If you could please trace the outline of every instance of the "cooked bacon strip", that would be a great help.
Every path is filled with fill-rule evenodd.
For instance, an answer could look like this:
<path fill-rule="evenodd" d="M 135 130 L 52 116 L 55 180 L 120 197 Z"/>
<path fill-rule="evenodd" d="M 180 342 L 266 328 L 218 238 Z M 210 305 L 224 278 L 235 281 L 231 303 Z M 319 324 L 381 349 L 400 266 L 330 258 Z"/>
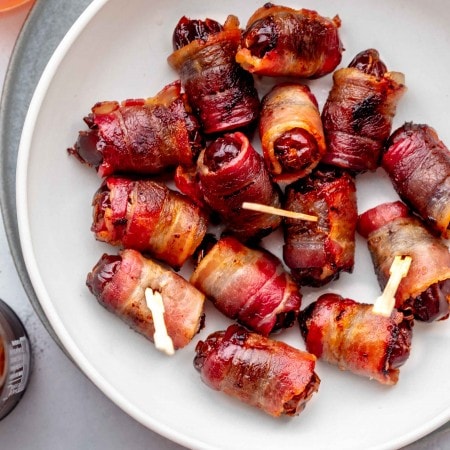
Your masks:
<path fill-rule="evenodd" d="M 360 303 L 336 294 L 322 294 L 318 299 L 301 312 L 299 317 L 300 329 L 306 343 L 307 350 L 327 362 L 336 365 L 342 370 L 348 370 L 358 375 L 369 377 L 387 385 L 393 385 L 397 383 L 399 376 L 399 369 L 409 357 L 412 335 L 413 318 L 394 309 L 390 317 L 374 313 L 371 304 Z"/>
<path fill-rule="evenodd" d="M 165 262 L 178 270 L 194 252 L 201 242 L 207 230 L 208 222 L 202 210 L 187 197 L 169 189 L 165 185 L 149 180 L 136 180 L 120 177 L 108 177 L 96 193 L 93 200 L 93 220 L 92 229 L 97 239 L 114 245 L 133 249 L 150 254 L 155 258 Z"/>
<path fill-rule="evenodd" d="M 450 151 L 439 138 L 435 130 L 428 125 L 420 124 L 406 123 L 393 133 L 389 140 L 382 159 L 382 166 L 389 175 L 396 190 L 403 201 L 407 204 L 434 230 L 445 238 L 450 237 L 449 229 L 450 223 Z"/>
<path fill-rule="evenodd" d="M 174 51 L 168 58 L 169 64 L 179 73 L 181 81 L 194 112 L 199 118 L 205 133 L 209 134 L 238 129 L 248 126 L 258 118 L 259 108 L 259 100 L 252 76 L 241 68 L 235 61 L 235 57 L 241 34 L 237 17 L 230 15 L 223 26 L 210 19 L 205 21 L 191 20 L 185 17 L 181 18 L 174 31 Z"/>
<path fill-rule="evenodd" d="M 379 166 L 382 148 L 390 134 L 393 120 L 398 102 L 406 90 L 404 75 L 398 72 L 388 72 L 377 51 L 372 48 L 356 55 L 349 67 L 337 70 L 333 75 L 333 85 L 323 109 L 322 114 L 323 125 L 327 144 L 327 152 L 322 161 L 326 163 L 349 169 L 357 173 L 369 170 L 373 171 Z"/>
<path fill-rule="evenodd" d="M 282 218 L 276 215 L 242 209 L 243 202 L 256 202 L 276 207 L 280 207 L 280 190 L 272 181 L 261 156 L 253 147 L 246 136 L 239 132 L 219 137 L 200 153 L 197 163 L 198 176 L 205 202 L 215 211 L 219 214 L 227 226 L 228 231 L 242 240 L 257 239 L 267 235 L 279 226 Z"/>
<path fill-rule="evenodd" d="M 144 258 L 138 251 L 127 249 L 120 252 L 120 255 L 111 255 L 105 254 L 101 257 L 87 277 L 86 285 L 104 307 L 119 317 L 134 329 L 153 342 L 155 329 L 151 312 L 147 305 L 145 297 L 145 291 L 148 287 L 161 294 L 164 307 L 164 320 L 168 334 L 172 340 L 175 349 L 185 347 L 199 331 L 203 324 L 204 316 L 204 295 L 196 289 L 180 276 L 150 259 Z"/>
<path fill-rule="evenodd" d="M 307 86 L 297 83 L 284 83 L 275 86 L 263 97 L 259 130 L 265 162 L 275 181 L 280 182 L 292 182 L 307 175 L 315 168 L 326 151 L 325 140 L 317 100 Z"/>
<path fill-rule="evenodd" d="M 338 277 L 341 271 L 351 272 L 354 266 L 355 234 L 357 215 L 356 192 L 354 181 L 350 175 L 338 169 L 326 168 L 320 168 L 308 177 L 300 180 L 286 188 L 285 209 L 306 213 L 318 217 L 317 223 L 290 219 L 285 219 L 283 258 L 286 264 L 291 270 L 292 275 L 301 285 L 321 286 Z"/>
<path fill-rule="evenodd" d="M 402 202 L 393 202 L 379 205 L 361 214 L 358 220 L 357 229 L 362 236 L 368 239 L 368 245 L 380 286 L 383 290 L 389 278 L 389 269 L 396 255 L 408 255 L 413 259 L 407 276 L 403 278 L 396 293 L 396 308 L 401 310 L 411 308 L 416 319 L 428 322 L 447 318 L 449 313 L 450 291 L 450 253 L 446 245 L 438 238 L 431 234 L 421 222 L 411 215 L 407 207 Z"/>
<path fill-rule="evenodd" d="M 249 19 L 241 40 L 241 44 L 235 59 L 247 70 L 252 73 L 269 76 L 293 76 L 303 78 L 317 78 L 332 72 L 341 60 L 343 48 L 338 32 L 341 22 L 338 16 L 330 19 L 321 16 L 315 11 L 304 9 L 297 10 L 287 7 L 267 3 L 256 11 Z"/>
<path fill-rule="evenodd" d="M 116 100 L 97 103 L 85 120 L 90 129 L 89 131 L 80 131 L 77 142 L 68 151 L 82 162 L 95 167 L 101 177 L 119 173 L 159 174 L 178 165 L 192 165 L 202 146 L 202 140 L 197 119 L 190 113 L 184 96 L 181 92 L 181 85 L 179 81 L 168 85 L 153 98 L 132 100 L 127 100 L 119 104 Z"/>
<path fill-rule="evenodd" d="M 263 335 L 267 335 L 273 331 L 292 326 L 295 321 L 301 305 L 302 296 L 298 287 L 286 271 L 278 258 L 264 249 L 252 249 L 245 246 L 233 237 L 224 237 L 209 249 L 192 274 L 190 282 L 207 296 L 221 312 L 231 319 L 236 319 L 242 324 Z"/>
<path fill-rule="evenodd" d="M 318 391 L 320 383 L 320 379 L 314 371 L 316 359 L 313 355 L 295 348 L 283 342 L 270 339 L 248 331 L 237 325 L 231 325 L 227 330 L 214 332 L 205 341 L 201 341 L 197 344 L 194 366 L 200 373 L 202 381 L 212 389 L 220 391 L 249 405 L 254 406 L 275 417 L 282 415 L 293 416 L 297 415 L 302 411 L 314 393 Z"/>

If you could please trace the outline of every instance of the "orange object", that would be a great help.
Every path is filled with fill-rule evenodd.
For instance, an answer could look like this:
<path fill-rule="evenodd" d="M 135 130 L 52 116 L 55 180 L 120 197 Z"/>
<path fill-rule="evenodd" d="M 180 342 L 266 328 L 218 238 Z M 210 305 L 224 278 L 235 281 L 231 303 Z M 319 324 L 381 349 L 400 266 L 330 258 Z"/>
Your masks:
<path fill-rule="evenodd" d="M 29 2 L 31 0 L 0 0 L 0 12 L 4 12 L 13 9 Z"/>

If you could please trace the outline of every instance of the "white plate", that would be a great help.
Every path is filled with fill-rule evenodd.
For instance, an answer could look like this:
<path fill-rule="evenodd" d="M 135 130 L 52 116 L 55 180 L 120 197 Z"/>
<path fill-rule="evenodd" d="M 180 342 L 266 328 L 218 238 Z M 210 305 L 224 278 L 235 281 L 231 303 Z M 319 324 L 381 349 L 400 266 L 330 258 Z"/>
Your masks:
<path fill-rule="evenodd" d="M 234 0 L 207 2 L 201 1 L 153 0 L 99 0 L 92 3 L 63 40 L 50 61 L 35 92 L 25 124 L 18 157 L 17 180 L 17 204 L 20 235 L 27 267 L 35 290 L 48 319 L 64 346 L 79 366 L 100 389 L 130 415 L 146 426 L 185 446 L 199 448 L 304 448 L 365 449 L 398 448 L 432 431 L 450 418 L 450 356 L 446 353 L 450 343 L 450 322 L 416 325 L 411 357 L 402 369 L 399 383 L 394 387 L 387 387 L 318 362 L 317 371 L 322 380 L 319 392 L 297 418 L 276 420 L 206 387 L 192 365 L 195 343 L 216 329 L 224 327 L 229 323 L 208 305 L 206 327 L 189 346 L 170 358 L 158 353 L 151 344 L 97 304 L 85 286 L 86 275 L 103 252 L 116 252 L 112 247 L 95 241 L 91 232 L 91 198 L 101 182 L 94 172 L 67 155 L 66 148 L 74 144 L 79 129 L 84 129 L 82 118 L 96 101 L 151 96 L 177 76 L 167 65 L 166 58 L 171 51 L 172 29 L 183 14 L 196 18 L 212 17 L 222 22 L 228 13 L 237 14 L 243 25 L 251 13 L 264 2 Z M 450 10 L 445 0 L 429 2 L 419 0 L 329 1 L 306 0 L 300 4 L 330 17 L 338 13 L 342 20 L 341 36 L 345 46 L 343 66 L 359 51 L 371 47 L 377 48 L 390 69 L 405 72 L 409 90 L 400 103 L 394 127 L 408 120 L 427 123 L 435 127 L 443 140 L 450 143 L 448 119 L 450 60 L 447 56 L 450 39 Z M 370 302 L 380 293 L 365 242 L 358 237 L 355 272 L 324 288 L 361 301 Z M 383 171 L 358 177 L 358 206 L 360 211 L 397 197 Z M 322 106 L 332 81 L 329 77 L 309 83 Z M 296 327 L 279 337 L 302 349 L 304 344 Z M 317 291 L 305 289 L 304 305 L 316 298 Z M 282 242 L 269 239 L 270 248 L 279 254 Z M 299 4 L 289 0 L 285 4 L 299 8 Z"/>

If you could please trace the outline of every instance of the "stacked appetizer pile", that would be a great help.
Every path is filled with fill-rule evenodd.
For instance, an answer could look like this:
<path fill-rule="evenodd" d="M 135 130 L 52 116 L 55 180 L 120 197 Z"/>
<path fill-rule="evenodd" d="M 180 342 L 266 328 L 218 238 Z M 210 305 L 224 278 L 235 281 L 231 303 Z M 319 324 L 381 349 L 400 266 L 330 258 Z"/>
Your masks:
<path fill-rule="evenodd" d="M 230 14 L 223 25 L 212 19 L 181 18 L 173 30 L 173 52 L 167 60 L 179 77 L 150 99 L 98 102 L 84 119 L 89 129 L 81 132 L 69 153 L 96 169 L 103 182 L 93 198 L 93 232 L 96 238 L 119 249 L 118 253 L 104 254 L 87 275 L 87 286 L 99 302 L 170 355 L 189 344 L 207 320 L 204 311 L 205 298 L 231 320 L 228 330 L 218 330 L 196 344 L 192 362 L 206 384 L 274 415 L 297 415 L 320 387 L 320 377 L 314 372 L 317 358 L 390 386 L 398 382 L 399 368 L 410 355 L 414 320 L 429 322 L 448 318 L 450 295 L 450 254 L 446 244 L 450 219 L 450 153 L 429 125 L 407 123 L 392 133 L 392 123 L 398 102 L 406 90 L 403 73 L 389 71 L 375 49 L 361 50 L 347 67 L 338 69 L 344 49 L 339 35 L 340 17 L 328 19 L 311 10 L 298 10 L 268 3 L 254 12 L 243 30 L 236 16 Z M 322 287 L 337 279 L 342 271 L 353 272 L 356 232 L 366 238 L 383 295 L 372 304 L 365 304 L 328 292 L 302 309 L 302 286 Z M 355 177 L 381 167 L 387 172 L 402 201 L 382 204 L 363 213 L 357 210 Z M 333 73 L 333 84 L 321 112 L 307 81 Z M 283 231 L 284 240 L 282 260 L 263 247 L 262 239 L 278 229 Z M 280 331 L 296 324 L 305 341 L 306 351 L 284 343 Z M 260 98 L 254 76 L 273 77 L 273 87 Z M 176 272 L 187 263 L 194 263 L 189 280 Z"/>

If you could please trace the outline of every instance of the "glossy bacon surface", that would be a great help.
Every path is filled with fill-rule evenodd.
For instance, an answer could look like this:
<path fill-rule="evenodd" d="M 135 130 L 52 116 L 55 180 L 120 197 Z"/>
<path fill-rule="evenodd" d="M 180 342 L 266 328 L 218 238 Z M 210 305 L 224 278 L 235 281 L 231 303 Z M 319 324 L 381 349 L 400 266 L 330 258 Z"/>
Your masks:
<path fill-rule="evenodd" d="M 282 342 L 273 340 L 248 331 L 236 325 L 232 325 L 225 331 L 219 331 L 212 334 L 204 341 L 200 341 L 197 345 L 194 366 L 200 373 L 202 381 L 214 390 L 220 391 L 245 403 L 254 406 L 275 417 L 282 415 L 293 416 L 297 415 L 302 411 L 314 393 L 318 391 L 320 380 L 314 371 L 316 358 L 311 354 L 297 349 Z"/>
<path fill-rule="evenodd" d="M 444 237 L 450 237 L 449 231 L 450 221 L 450 151 L 439 138 L 435 130 L 429 126 L 422 124 L 406 123 L 393 133 L 389 140 L 382 158 L 382 166 L 390 177 L 395 188 L 402 200 L 410 206 L 431 228 Z"/>
<path fill-rule="evenodd" d="M 387 317 L 372 312 L 373 305 L 360 303 L 336 294 L 324 294 L 300 313 L 299 319 L 301 332 L 305 340 L 307 350 L 327 362 L 336 365 L 342 370 L 348 370 L 356 374 L 374 379 L 383 384 L 392 385 L 397 383 L 399 375 L 399 368 L 409 358 L 412 335 L 413 317 L 405 317 L 403 313 L 394 310 L 391 316 Z"/>
<path fill-rule="evenodd" d="M 232 237 L 226 237 L 219 240 L 207 253 L 199 263 L 191 277 L 190 282 L 207 296 L 221 312 L 232 319 L 236 319 L 241 323 L 249 328 L 266 336 L 277 329 L 290 327 L 295 321 L 301 305 L 301 294 L 299 288 L 284 269 L 280 260 L 266 250 L 248 248 Z"/>
<path fill-rule="evenodd" d="M 205 202 L 218 213 L 226 224 L 228 231 L 244 241 L 260 238 L 270 233 L 280 225 L 281 220 L 279 216 L 242 209 L 242 202 L 254 202 L 276 207 L 280 206 L 281 202 L 279 189 L 272 181 L 261 156 L 253 147 L 243 133 L 237 132 L 232 134 L 228 134 L 214 141 L 204 150 L 200 153 L 197 163 L 198 176 Z"/>
<path fill-rule="evenodd" d="M 338 277 L 341 271 L 351 272 L 354 266 L 355 234 L 357 215 L 356 192 L 354 181 L 349 174 L 338 169 L 326 168 L 319 168 L 308 177 L 300 180 L 286 188 L 285 209 L 300 212 L 318 217 L 318 222 L 313 222 L 290 219 L 285 219 L 283 257 L 286 264 L 291 270 L 292 275 L 301 285 L 321 286 Z"/>
<path fill-rule="evenodd" d="M 175 349 L 184 347 L 189 343 L 202 326 L 203 318 L 204 295 L 196 289 L 180 276 L 150 259 L 145 258 L 135 250 L 128 249 L 123 251 L 118 255 L 111 255 L 105 254 L 101 257 L 87 277 L 87 286 L 101 304 L 124 321 L 136 331 L 152 341 L 155 330 L 151 311 L 147 306 L 145 298 L 145 289 L 149 288 L 160 293 L 162 297 L 165 311 L 164 320 L 168 334 L 172 338 Z"/>
<path fill-rule="evenodd" d="M 263 97 L 259 129 L 263 153 L 266 164 L 275 181 L 282 182 L 292 182 L 307 175 L 315 168 L 326 151 L 325 141 L 321 119 L 316 98 L 307 86 L 294 82 L 278 84 L 268 93 Z"/>
<path fill-rule="evenodd" d="M 315 11 L 304 9 L 297 10 L 292 8 L 266 3 L 250 17 L 243 35 L 236 59 L 245 69 L 252 73 L 269 76 L 293 76 L 303 78 L 317 78 L 332 72 L 341 60 L 343 48 L 338 32 L 341 22 L 338 16 L 330 19 L 321 16 Z"/>
<path fill-rule="evenodd" d="M 82 162 L 95 167 L 101 177 L 119 173 L 158 174 L 179 165 L 192 165 L 202 145 L 198 121 L 188 110 L 184 96 L 181 92 L 181 85 L 179 81 L 168 85 L 153 98 L 132 100 L 127 100 L 121 103 L 113 101 L 96 103 L 91 113 L 85 120 L 89 127 L 90 131 L 80 131 L 78 139 L 74 146 L 67 150 Z"/>
<path fill-rule="evenodd" d="M 241 34 L 238 19 L 234 16 L 230 15 L 220 30 L 210 26 L 204 26 L 197 37 L 195 33 L 180 43 L 181 47 L 175 46 L 174 51 L 168 58 L 168 62 L 179 74 L 181 81 L 194 112 L 199 118 L 205 133 L 210 134 L 243 128 L 254 122 L 258 118 L 259 110 L 259 100 L 252 76 L 241 68 L 235 61 L 235 57 Z M 174 40 L 179 33 L 180 27 L 185 30 L 187 18 L 183 16 L 175 29 Z"/>
<path fill-rule="evenodd" d="M 327 152 L 322 161 L 327 164 L 331 164 L 357 172 L 372 171 L 379 167 L 382 149 L 391 132 L 393 118 L 395 114 L 398 102 L 406 90 L 404 75 L 398 72 L 388 72 L 380 59 L 377 50 L 369 49 L 358 54 L 347 68 L 338 69 L 333 75 L 333 85 L 322 112 L 322 119 L 327 145 Z"/>
<path fill-rule="evenodd" d="M 449 313 L 450 289 L 450 255 L 448 247 L 438 238 L 429 232 L 421 221 L 411 215 L 407 207 L 402 202 L 393 202 L 379 205 L 361 214 L 358 220 L 357 228 L 359 233 L 368 239 L 368 246 L 381 289 L 384 289 L 389 278 L 389 269 L 396 255 L 412 256 L 412 262 L 407 275 L 402 279 L 395 296 L 397 309 L 411 308 L 416 319 L 428 322 L 446 318 Z"/>
<path fill-rule="evenodd" d="M 133 249 L 150 254 L 155 258 L 165 262 L 176 269 L 180 268 L 183 264 L 194 252 L 201 242 L 207 230 L 208 222 L 202 210 L 187 197 L 169 189 L 165 185 L 149 180 L 137 180 L 121 177 L 108 177 L 96 193 L 93 199 L 93 220 L 92 229 L 97 239 L 114 245 Z"/>

